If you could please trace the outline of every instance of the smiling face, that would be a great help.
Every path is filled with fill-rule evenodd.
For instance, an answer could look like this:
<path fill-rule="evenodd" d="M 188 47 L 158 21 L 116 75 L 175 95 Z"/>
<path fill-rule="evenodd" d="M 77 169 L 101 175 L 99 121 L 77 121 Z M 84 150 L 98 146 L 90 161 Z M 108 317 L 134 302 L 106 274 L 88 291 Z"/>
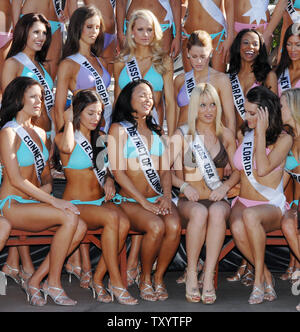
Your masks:
<path fill-rule="evenodd" d="M 248 32 L 243 35 L 243 36 L 241 40 L 240 53 L 241 59 L 247 62 L 252 62 L 255 60 L 259 53 L 260 47 L 260 43 L 259 36 L 254 32 Z"/>
<path fill-rule="evenodd" d="M 295 35 L 293 35 L 289 37 L 287 41 L 286 48 L 289 56 L 292 61 L 295 61 L 300 60 L 300 37 Z"/>
<path fill-rule="evenodd" d="M 154 32 L 153 23 L 143 18 L 137 18 L 133 26 L 132 31 L 132 37 L 136 44 L 141 44 L 139 45 L 147 46 L 151 44 L 154 38 Z"/>
<path fill-rule="evenodd" d="M 84 108 L 80 115 L 80 130 L 82 126 L 91 131 L 95 130 L 98 124 L 101 119 L 102 111 L 102 105 L 99 101 L 94 103 L 90 104 Z"/>
<path fill-rule="evenodd" d="M 42 101 L 42 91 L 39 85 L 33 85 L 26 90 L 24 94 L 23 101 L 24 106 L 23 107 L 21 111 L 25 112 L 29 117 L 38 117 L 41 115 Z"/>
<path fill-rule="evenodd" d="M 212 48 L 208 46 L 206 47 L 202 47 L 194 45 L 191 48 L 188 52 L 189 57 L 192 68 L 196 71 L 201 71 L 209 65 L 210 55 L 212 51 Z"/>
<path fill-rule="evenodd" d="M 29 30 L 26 44 L 26 48 L 28 48 L 33 51 L 37 52 L 41 50 L 46 40 L 47 34 L 47 32 L 45 24 L 41 22 L 37 21 L 36 23 L 35 21 Z"/>
<path fill-rule="evenodd" d="M 210 95 L 206 94 L 205 94 L 200 97 L 199 103 L 200 102 L 199 106 L 198 111 L 197 121 L 199 121 L 206 124 L 213 124 L 216 119 L 217 112 L 217 108 L 216 104 L 214 100 Z"/>
<path fill-rule="evenodd" d="M 93 45 L 95 42 L 100 32 L 100 27 L 101 25 L 100 18 L 98 15 L 94 15 L 86 20 L 84 23 L 82 31 L 80 38 L 80 42 L 81 41 L 89 45 Z"/>
<path fill-rule="evenodd" d="M 137 112 L 137 116 L 143 117 L 149 115 L 152 109 L 153 105 L 154 104 L 152 91 L 148 85 L 144 83 L 140 84 L 134 88 L 131 99 L 131 105 L 133 109 Z"/>

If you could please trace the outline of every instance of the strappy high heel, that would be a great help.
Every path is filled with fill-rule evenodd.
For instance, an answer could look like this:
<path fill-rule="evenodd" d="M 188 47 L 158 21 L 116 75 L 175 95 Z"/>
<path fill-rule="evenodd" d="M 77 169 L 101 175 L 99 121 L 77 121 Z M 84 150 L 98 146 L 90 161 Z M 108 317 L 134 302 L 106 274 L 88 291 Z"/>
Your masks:
<path fill-rule="evenodd" d="M 186 271 L 186 283 L 185 281 L 186 287 L 186 292 L 185 297 L 186 295 L 186 300 L 189 302 L 195 303 L 200 302 L 201 298 L 201 295 L 199 289 L 197 277 L 198 277 L 198 272 L 196 271 Z M 190 291 L 189 289 L 188 289 L 190 285 L 189 284 L 189 274 L 192 274 L 190 273 L 195 274 L 196 282 L 198 287 L 191 287 Z"/>
<path fill-rule="evenodd" d="M 244 275 L 242 276 L 241 281 L 242 284 L 247 287 L 250 286 L 252 286 L 254 283 L 254 277 L 255 277 L 253 272 L 248 268 L 247 269 Z"/>
<path fill-rule="evenodd" d="M 288 267 L 284 274 L 282 274 L 279 278 L 284 281 L 289 280 L 290 280 L 295 269 L 293 266 L 289 266 L 291 267 Z"/>
<path fill-rule="evenodd" d="M 112 299 L 113 302 L 114 300 L 114 296 L 119 304 L 128 305 L 136 305 L 138 304 L 138 300 L 131 296 L 127 290 L 127 289 L 114 286 L 112 286 L 109 280 L 108 289 Z M 120 291 L 120 294 L 115 294 L 117 293 L 113 290 Z"/>
<path fill-rule="evenodd" d="M 47 300 L 43 298 L 41 291 L 42 290 L 32 286 L 30 286 L 28 284 L 29 279 L 28 279 L 23 283 L 22 287 L 25 292 L 27 297 L 27 301 L 28 301 L 30 305 L 42 307 L 43 306 L 47 303 Z M 31 291 L 34 291 L 32 294 Z"/>
<path fill-rule="evenodd" d="M 80 287 L 84 289 L 88 289 L 91 288 L 92 284 L 92 272 L 91 270 L 86 272 L 85 272 L 81 274 L 80 279 Z"/>
<path fill-rule="evenodd" d="M 161 301 L 166 301 L 164 300 L 168 299 L 168 293 L 166 288 L 164 284 L 160 283 L 162 284 L 157 284 L 153 283 L 154 286 L 153 286 L 155 294 L 156 294 L 158 300 Z"/>
<path fill-rule="evenodd" d="M 22 287 L 24 287 L 24 283 L 29 280 L 32 276 L 34 274 L 25 272 L 21 264 L 20 268 L 20 272 L 19 275 L 21 282 Z"/>
<path fill-rule="evenodd" d="M 258 304 L 263 303 L 264 299 L 265 292 L 264 289 L 264 285 L 263 288 L 259 288 L 258 286 L 254 286 L 248 301 L 249 304 Z"/>
<path fill-rule="evenodd" d="M 5 273 L 0 271 L 0 295 L 6 295 L 7 279 Z"/>
<path fill-rule="evenodd" d="M 5 275 L 7 277 L 11 278 L 15 283 L 20 284 L 21 284 L 21 279 L 19 275 L 19 270 L 10 266 L 9 264 L 5 263 L 4 266 L 6 266 L 8 268 L 9 272 L 7 273 L 3 271 L 2 271 Z M 13 273 L 14 272 L 16 273 Z"/>
<path fill-rule="evenodd" d="M 264 296 L 264 300 L 271 302 L 277 299 L 277 295 L 274 288 L 275 286 L 275 280 L 272 275 L 272 282 L 271 284 L 267 284 L 265 281 L 264 288 L 265 286 Z"/>
<path fill-rule="evenodd" d="M 213 289 L 205 291 L 202 292 L 201 301 L 202 299 L 203 304 L 213 304 L 216 300 L 216 295 L 214 287 Z"/>
<path fill-rule="evenodd" d="M 95 299 L 96 297 L 96 301 L 104 303 L 108 303 L 112 302 L 112 298 L 111 297 L 106 291 L 104 287 L 98 284 L 96 284 L 93 280 L 90 289 L 91 287 L 93 294 L 93 298 Z"/>
<path fill-rule="evenodd" d="M 151 284 L 148 284 L 143 281 L 139 284 L 140 293 L 140 297 L 144 300 L 148 301 L 152 301 L 153 302 L 158 300 L 157 296 Z M 141 289 L 141 285 L 147 286 L 145 288 Z"/>
<path fill-rule="evenodd" d="M 129 270 L 127 270 L 127 283 L 128 287 L 129 287 L 135 284 L 136 282 L 137 286 L 139 284 L 139 280 L 141 271 L 140 263 L 138 263 L 137 267 Z"/>
<path fill-rule="evenodd" d="M 49 286 L 47 281 L 45 281 L 43 285 L 42 290 L 44 294 L 45 299 L 47 302 L 47 297 L 50 296 L 54 302 L 56 304 L 64 306 L 73 306 L 77 304 L 77 301 L 75 301 L 66 296 L 64 290 L 61 288 Z M 58 292 L 57 294 L 54 292 Z M 51 292 L 54 291 L 53 293 Z"/>
<path fill-rule="evenodd" d="M 247 267 L 247 264 L 246 264 L 239 266 L 239 267 L 236 273 L 231 277 L 226 278 L 227 281 L 232 282 L 240 281 L 242 278 L 244 274 Z M 241 269 L 244 272 L 240 272 Z"/>
<path fill-rule="evenodd" d="M 65 269 L 67 273 L 69 276 L 69 283 L 73 282 L 72 281 L 72 275 L 76 277 L 79 281 L 81 277 L 81 267 L 79 266 L 75 266 L 71 263 L 69 262 L 65 265 Z M 71 270 L 67 268 L 67 265 L 70 265 L 71 266 Z M 79 273 L 76 272 L 76 270 L 78 271 L 79 269 Z"/>

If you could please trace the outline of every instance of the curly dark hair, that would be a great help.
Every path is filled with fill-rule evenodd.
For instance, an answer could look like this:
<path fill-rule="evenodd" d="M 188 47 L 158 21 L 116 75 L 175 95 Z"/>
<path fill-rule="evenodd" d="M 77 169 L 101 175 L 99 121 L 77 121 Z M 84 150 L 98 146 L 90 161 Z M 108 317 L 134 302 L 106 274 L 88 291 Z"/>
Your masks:
<path fill-rule="evenodd" d="M 135 88 L 141 84 L 145 84 L 149 86 L 151 90 L 153 96 L 153 88 L 150 82 L 146 80 L 142 79 L 138 79 L 133 81 L 129 83 L 123 88 L 118 97 L 113 111 L 112 118 L 112 123 L 117 122 L 127 121 L 131 123 L 137 127 L 137 123 L 135 115 L 136 111 L 133 108 L 131 102 L 133 92 Z M 146 118 L 146 122 L 147 126 L 151 131 L 155 131 L 158 135 L 162 136 L 162 129 L 159 125 L 155 123 L 153 118 L 150 113 Z"/>
<path fill-rule="evenodd" d="M 240 52 L 241 42 L 244 35 L 249 32 L 254 33 L 259 37 L 260 45 L 259 52 L 252 66 L 253 72 L 255 76 L 257 82 L 264 83 L 266 79 L 268 74 L 271 70 L 271 67 L 268 61 L 268 55 L 267 51 L 262 35 L 257 31 L 253 29 L 243 29 L 238 33 L 233 42 L 230 49 L 230 59 L 229 74 L 238 74 L 241 68 L 241 59 Z"/>
<path fill-rule="evenodd" d="M 246 99 L 251 103 L 256 104 L 260 107 L 267 108 L 269 115 L 269 124 L 268 128 L 266 132 L 266 145 L 268 146 L 274 144 L 277 140 L 280 134 L 284 131 L 292 136 L 293 136 L 293 131 L 291 127 L 287 125 L 283 125 L 281 114 L 281 109 L 280 98 L 274 93 L 269 89 L 263 86 L 257 86 L 257 87 L 250 89 L 246 95 Z M 241 131 L 244 136 L 246 132 L 251 130 L 248 126 L 248 124 L 246 120 L 241 127 Z"/>

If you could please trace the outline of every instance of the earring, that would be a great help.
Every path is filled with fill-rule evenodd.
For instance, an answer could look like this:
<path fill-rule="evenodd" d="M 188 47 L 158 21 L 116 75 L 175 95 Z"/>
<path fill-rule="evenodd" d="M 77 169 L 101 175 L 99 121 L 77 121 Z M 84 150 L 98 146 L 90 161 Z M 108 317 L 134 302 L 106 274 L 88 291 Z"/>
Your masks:
<path fill-rule="evenodd" d="M 134 35 L 132 33 L 131 38 L 134 39 Z"/>
<path fill-rule="evenodd" d="M 190 59 L 190 55 L 188 54 L 187 53 L 187 58 Z"/>

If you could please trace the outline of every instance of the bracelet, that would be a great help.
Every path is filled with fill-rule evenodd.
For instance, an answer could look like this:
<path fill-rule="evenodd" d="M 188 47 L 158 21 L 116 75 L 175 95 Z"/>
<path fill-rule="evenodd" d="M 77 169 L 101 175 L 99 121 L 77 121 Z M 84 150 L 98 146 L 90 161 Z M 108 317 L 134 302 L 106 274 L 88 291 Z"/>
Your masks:
<path fill-rule="evenodd" d="M 186 182 L 185 182 L 181 185 L 180 189 L 180 193 L 183 193 L 185 189 L 189 184 Z"/>

